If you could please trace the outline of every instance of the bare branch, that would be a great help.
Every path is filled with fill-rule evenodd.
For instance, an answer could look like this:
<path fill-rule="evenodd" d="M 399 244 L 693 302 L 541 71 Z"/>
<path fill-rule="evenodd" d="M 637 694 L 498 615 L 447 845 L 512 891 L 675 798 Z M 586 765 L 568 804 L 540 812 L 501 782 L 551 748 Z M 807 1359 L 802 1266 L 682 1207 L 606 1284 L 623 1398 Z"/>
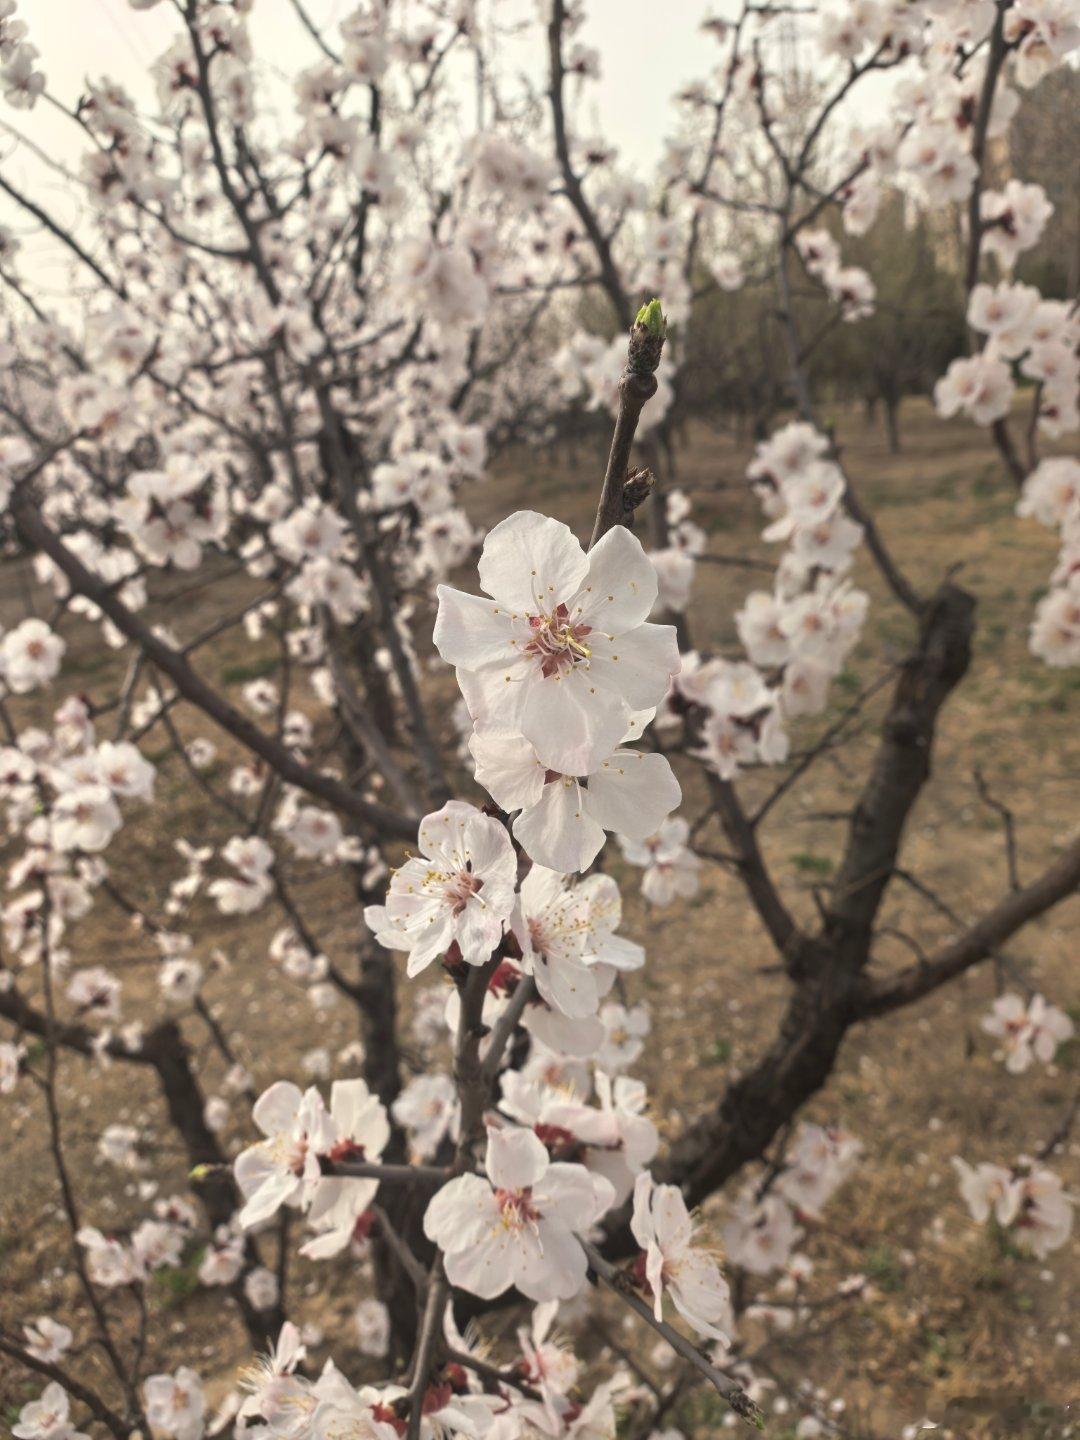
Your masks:
<path fill-rule="evenodd" d="M 864 978 L 857 990 L 854 1002 L 860 1019 L 883 1014 L 918 1000 L 992 955 L 994 950 L 1024 925 L 1044 914 L 1061 901 L 1075 894 L 1080 884 L 1080 843 L 1078 839 L 1036 880 L 1024 888 L 1012 892 L 957 939 L 933 954 L 925 964 L 915 965 L 888 979 L 874 981 Z"/>
<path fill-rule="evenodd" d="M 759 1429 L 764 1429 L 764 1418 L 758 1406 L 752 1401 L 740 1383 L 720 1370 L 689 1340 L 665 1321 L 656 1319 L 652 1310 L 630 1286 L 624 1274 L 608 1261 L 594 1245 L 578 1236 L 593 1271 L 600 1281 L 626 1304 L 704 1377 L 737 1415 Z"/>
<path fill-rule="evenodd" d="M 304 765 L 285 745 L 259 728 L 196 673 L 181 653 L 162 640 L 119 599 L 112 588 L 88 570 L 44 519 L 24 488 L 18 487 L 11 496 L 11 511 L 21 538 L 32 549 L 48 555 L 68 579 L 74 590 L 95 604 L 175 685 L 179 693 L 271 766 L 283 780 L 296 785 L 350 815 L 364 821 L 383 834 L 408 839 L 415 837 L 415 821 L 374 801 L 368 801 L 337 779 Z"/>

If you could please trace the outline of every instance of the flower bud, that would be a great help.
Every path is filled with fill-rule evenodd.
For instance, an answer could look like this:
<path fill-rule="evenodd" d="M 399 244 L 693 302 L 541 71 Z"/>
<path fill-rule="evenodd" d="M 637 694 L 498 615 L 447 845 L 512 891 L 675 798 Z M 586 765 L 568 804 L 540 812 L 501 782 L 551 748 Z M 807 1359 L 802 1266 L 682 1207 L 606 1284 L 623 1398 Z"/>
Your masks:
<path fill-rule="evenodd" d="M 642 306 L 637 313 L 635 324 L 644 328 L 653 336 L 662 337 L 666 335 L 666 319 L 662 310 L 661 302 L 657 297 Z"/>

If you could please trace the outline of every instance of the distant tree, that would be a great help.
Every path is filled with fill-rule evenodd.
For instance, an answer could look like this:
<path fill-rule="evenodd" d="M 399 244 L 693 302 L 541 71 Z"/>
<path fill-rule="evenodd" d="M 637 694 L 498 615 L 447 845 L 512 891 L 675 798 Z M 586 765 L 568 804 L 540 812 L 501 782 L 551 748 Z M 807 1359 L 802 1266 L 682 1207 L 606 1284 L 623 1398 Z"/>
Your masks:
<path fill-rule="evenodd" d="M 935 379 L 965 347 L 965 320 L 959 279 L 931 219 L 922 213 L 906 224 L 901 197 L 891 197 L 871 234 L 847 245 L 852 261 L 875 275 L 878 296 L 874 312 L 855 326 L 839 325 L 819 356 L 818 373 L 842 394 L 862 396 L 872 411 L 882 405 L 890 451 L 897 454 L 901 447 L 899 416 L 904 396 L 931 393 Z"/>
<path fill-rule="evenodd" d="M 1074 297 L 1080 287 L 1080 169 L 1076 162 L 1076 118 L 1080 111 L 1080 71 L 1066 66 L 1048 75 L 1036 88 L 1022 92 L 1022 102 L 1008 134 L 1009 171 L 1041 185 L 1055 210 L 1047 225 L 1039 255 L 1030 257 L 1020 265 L 1019 278 L 1039 287 L 1044 295 L 1060 298 Z"/>

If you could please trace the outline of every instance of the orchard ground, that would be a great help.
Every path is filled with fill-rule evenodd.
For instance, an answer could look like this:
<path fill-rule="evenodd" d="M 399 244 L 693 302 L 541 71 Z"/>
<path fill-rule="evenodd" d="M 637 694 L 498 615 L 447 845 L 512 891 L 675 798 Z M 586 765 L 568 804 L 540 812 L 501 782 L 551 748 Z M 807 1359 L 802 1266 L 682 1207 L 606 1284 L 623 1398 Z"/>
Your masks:
<path fill-rule="evenodd" d="M 979 1026 L 998 985 L 1016 988 L 1011 971 L 1080 1018 L 1076 939 L 1080 904 L 1075 898 L 1017 936 L 1000 968 L 988 963 L 928 1001 L 851 1034 L 831 1083 L 804 1112 L 807 1119 L 841 1122 L 863 1140 L 864 1160 L 800 1247 L 815 1263 L 809 1296 L 832 1297 L 845 1276 L 866 1275 L 869 1292 L 812 1311 L 809 1336 L 744 1327 L 758 1373 L 785 1386 L 801 1376 L 848 1407 L 835 1417 L 850 1435 L 898 1436 L 902 1425 L 929 1415 L 965 1435 L 1060 1436 L 1064 1404 L 1080 1395 L 1080 1271 L 1075 1240 L 1045 1264 L 1010 1252 L 967 1216 L 949 1158 L 1007 1163 L 1040 1147 L 1061 1121 L 1080 1073 L 1080 1042 L 1065 1047 L 1055 1067 L 1009 1077 Z M 1027 627 L 1057 555 L 1054 535 L 1014 515 L 1016 495 L 982 432 L 964 422 L 940 423 L 922 402 L 909 402 L 903 418 L 903 453 L 889 455 L 882 430 L 853 411 L 839 414 L 839 435 L 852 476 L 908 577 L 928 590 L 952 567 L 980 602 L 973 672 L 944 712 L 934 759 L 936 782 L 918 803 L 902 863 L 970 921 L 1008 887 L 1001 819 L 978 797 L 973 767 L 1015 814 L 1022 879 L 1069 838 L 1080 817 L 1080 675 L 1048 669 L 1027 652 Z M 639 897 L 639 874 L 612 845 L 606 862 L 624 890 L 624 931 L 646 944 L 647 967 L 628 981 L 628 997 L 650 1001 L 654 1028 L 635 1072 L 648 1082 L 656 1120 L 666 1136 L 703 1110 L 770 1037 L 786 992 L 771 949 L 734 876 L 710 865 L 696 900 L 650 912 Z M 355 1017 L 344 1003 L 320 1015 L 266 954 L 279 912 L 232 920 L 200 901 L 194 926 L 204 963 L 216 948 L 226 962 L 203 992 L 212 1007 L 236 1018 L 257 1090 L 281 1076 L 304 1082 L 302 1056 L 321 1045 L 334 1056 L 355 1038 Z M 26 1083 L 1 1102 L 4 1132 L 0 1218 L 0 1320 L 10 1327 L 44 1313 L 79 1327 L 80 1310 L 37 1093 Z M 151 1075 L 118 1063 L 108 1070 L 65 1056 L 61 1088 L 67 1152 L 86 1224 L 120 1230 L 150 1213 L 135 1176 L 96 1158 L 96 1140 L 109 1122 L 144 1130 L 162 1195 L 184 1191 L 184 1170 Z M 869 755 L 888 686 L 867 704 L 853 741 L 819 759 L 795 796 L 779 802 L 762 829 L 763 847 L 792 909 L 812 924 L 815 888 L 827 884 Z M 250 1353 L 240 1325 L 223 1312 L 223 1294 L 197 1285 L 197 1253 L 182 1267 L 153 1277 L 152 1353 L 199 1367 L 219 1400 Z M 492 523 L 516 508 L 538 508 L 587 533 L 603 469 L 601 442 L 504 457 L 466 502 L 478 523 Z M 741 480 L 752 446 L 695 421 L 680 452 L 678 477 L 718 552 L 770 564 L 777 554 L 760 541 L 761 512 Z M 136 811 L 108 856 L 117 883 L 154 912 L 181 868 L 174 839 L 220 845 L 232 832 L 173 757 L 158 773 L 178 828 L 165 833 Z M 796 750 L 824 729 L 909 643 L 912 626 L 861 555 L 855 578 L 873 595 L 869 623 L 833 694 L 830 715 L 795 726 Z M 294 1255 L 288 1257 L 289 1313 L 322 1328 L 343 1361 L 353 1340 L 357 1286 L 346 1262 L 314 1264 Z M 129 1000 L 155 989 L 152 946 L 104 901 L 71 933 L 77 966 L 106 961 L 123 979 Z M 688 621 L 698 646 L 735 650 L 734 613 L 749 589 L 770 585 L 768 571 L 700 564 Z M 348 966 L 356 916 L 341 876 L 294 862 L 297 894 L 328 955 Z M 96 699 L 109 695 L 125 663 L 83 622 L 68 623 L 67 684 Z M 198 663 L 238 701 L 242 684 L 277 669 L 276 649 L 234 633 L 199 654 Z M 884 920 L 928 951 L 954 928 L 924 897 L 894 883 Z M 657 1381 L 665 1376 L 650 1331 L 609 1311 L 607 1332 Z M 177 605 L 152 604 L 150 615 L 187 639 L 218 618 L 199 590 Z M 717 1433 L 723 1408 L 700 1390 L 666 1419 L 694 1440 Z M 220 749 L 211 777 L 222 788 L 239 753 L 205 721 L 184 711 L 180 732 L 210 736 Z M 0 573 L 3 625 L 24 615 L 26 571 Z M 0 1361 L 0 1396 L 8 1413 L 41 1387 Z M 786 1414 L 766 1400 L 767 1433 L 784 1437 L 810 1408 L 792 1393 Z M 1080 1189 L 1080 1124 L 1053 1164 L 1074 1194 Z M 885 935 L 876 949 L 879 969 L 911 961 L 910 943 Z M 683 814 L 694 822 L 707 805 L 698 778 L 686 770 Z M 214 1085 L 224 1069 L 195 1020 L 187 1022 Z M 783 772 L 760 772 L 742 781 L 751 809 Z M 429 680 L 447 716 L 457 691 L 443 666 Z M 250 1140 L 246 1104 L 237 1101 L 229 1141 Z M 705 848 L 724 849 L 714 821 L 698 837 Z M 400 993 L 406 1012 L 421 983 L 404 981 Z M 717 1229 L 723 1201 L 711 1201 L 703 1218 Z M 109 1303 L 132 1320 L 135 1306 L 122 1294 Z M 145 747 L 152 760 L 168 753 L 155 733 Z M 382 1374 L 353 1349 L 358 1374 Z M 335 1079 L 356 1070 L 334 1063 Z"/>

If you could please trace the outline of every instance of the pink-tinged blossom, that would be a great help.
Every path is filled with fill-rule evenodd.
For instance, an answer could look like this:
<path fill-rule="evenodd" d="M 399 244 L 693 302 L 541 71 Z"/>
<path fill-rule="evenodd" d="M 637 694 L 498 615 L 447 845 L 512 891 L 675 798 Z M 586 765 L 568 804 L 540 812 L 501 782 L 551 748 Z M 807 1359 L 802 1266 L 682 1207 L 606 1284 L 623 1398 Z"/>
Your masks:
<path fill-rule="evenodd" d="M 619 844 L 625 859 L 631 864 L 645 868 L 641 887 L 643 896 L 653 905 L 666 906 L 678 898 L 689 899 L 696 895 L 700 884 L 701 859 L 688 847 L 689 823 L 680 817 L 674 817 L 665 821 L 656 832 L 641 841 L 621 834 Z"/>
<path fill-rule="evenodd" d="M 344 840 L 344 833 L 339 819 L 333 812 L 312 806 L 301 806 L 278 817 L 274 826 L 281 831 L 298 856 L 330 863 L 334 861 Z"/>
<path fill-rule="evenodd" d="M 977 163 L 966 149 L 960 133 L 955 125 L 932 118 L 922 118 L 911 127 L 899 147 L 898 158 L 906 187 L 923 207 L 929 209 L 951 202 L 963 201 L 968 197 L 979 171 Z"/>
<path fill-rule="evenodd" d="M 202 1383 L 197 1373 L 187 1367 L 180 1367 L 173 1375 L 161 1374 L 149 1377 L 142 1388 L 147 1420 L 156 1435 L 165 1437 L 169 1440 L 200 1440 L 204 1432 L 205 1400 Z"/>
<path fill-rule="evenodd" d="M 166 1267 L 179 1266 L 186 1235 L 184 1228 L 161 1220 L 147 1219 L 140 1223 L 131 1236 L 131 1250 L 136 1263 L 141 1271 L 147 1273 Z"/>
<path fill-rule="evenodd" d="M 67 997 L 82 1015 L 102 1020 L 117 1021 L 120 1017 L 121 982 L 104 967 L 92 966 L 77 971 L 71 976 L 66 989 Z"/>
<path fill-rule="evenodd" d="M 727 1259 L 731 1264 L 755 1274 L 764 1275 L 785 1265 L 802 1232 L 796 1224 L 791 1208 L 779 1194 L 768 1194 L 758 1201 L 752 1188 L 738 1196 L 731 1217 L 722 1230 Z"/>
<path fill-rule="evenodd" d="M 1013 1172 L 1005 1167 L 987 1162 L 972 1166 L 959 1157 L 954 1157 L 952 1162 L 959 1178 L 960 1193 L 972 1216 L 979 1223 L 985 1223 L 992 1214 L 999 1225 L 1006 1228 L 1015 1218 L 1019 1205 L 1019 1192 Z"/>
<path fill-rule="evenodd" d="M 645 1113 L 647 1099 L 644 1084 L 627 1076 L 610 1077 L 602 1071 L 596 1071 L 596 1097 L 600 1105 L 582 1103 L 572 1085 L 551 1083 L 510 1070 L 502 1078 L 502 1111 L 520 1123 L 531 1127 L 554 1159 L 573 1161 L 610 1180 L 618 1205 L 630 1195 L 635 1179 L 655 1155 L 659 1141 L 656 1128 Z"/>
<path fill-rule="evenodd" d="M 1066 1013 L 1047 1002 L 1043 996 L 1035 995 L 1027 1005 L 1015 992 L 997 997 L 990 1013 L 981 1020 L 983 1031 L 1000 1039 L 1006 1068 L 1010 1073 L 1019 1074 L 1028 1070 L 1035 1059 L 1046 1066 L 1052 1062 L 1058 1046 L 1071 1039 L 1076 1029 Z"/>
<path fill-rule="evenodd" d="M 208 887 L 208 894 L 214 898 L 223 914 L 249 914 L 260 908 L 273 891 L 271 871 L 274 863 L 274 852 L 264 839 L 257 836 L 243 837 L 234 835 L 223 848 L 222 857 L 236 872 L 235 876 L 214 880 Z"/>
<path fill-rule="evenodd" d="M 443 1187 L 429 1204 L 424 1221 L 425 1234 L 444 1252 L 446 1272 L 452 1284 L 488 1299 L 514 1287 L 536 1302 L 576 1296 L 586 1280 L 587 1261 L 574 1232 L 588 1231 L 611 1205 L 614 1196 L 610 1183 L 575 1164 L 551 1163 L 546 1148 L 531 1130 L 495 1130 L 489 1127 L 485 1178 L 474 1174 L 460 1176 Z"/>
<path fill-rule="evenodd" d="M 596 977 L 586 960 L 591 940 L 590 913 L 587 901 L 578 889 L 568 887 L 562 875 L 534 864 L 520 887 L 519 914 L 514 926 L 523 954 L 523 968 L 534 976 L 539 994 L 546 1003 L 571 1018 L 580 1018 L 597 1013 L 600 998 Z"/>
<path fill-rule="evenodd" d="M 509 835 L 501 823 L 462 801 L 450 801 L 440 810 L 424 818 L 418 831 L 419 856 L 411 858 L 392 875 L 385 906 L 367 906 L 363 916 L 379 943 L 390 949 L 408 952 L 407 975 L 415 976 L 456 943 L 466 964 L 485 964 L 499 942 L 514 905 L 517 861 Z"/>
<path fill-rule="evenodd" d="M 1080 665 L 1080 583 L 1054 589 L 1039 602 L 1030 629 L 1030 647 L 1033 653 L 1051 667 L 1068 667 Z M 1080 561 L 1077 561 L 1077 573 L 1080 573 Z"/>
<path fill-rule="evenodd" d="M 617 831 L 639 840 L 652 833 L 681 801 L 681 790 L 665 756 L 619 748 L 583 777 L 556 773 L 542 764 L 533 745 L 522 734 L 480 726 L 473 734 L 469 747 L 476 762 L 476 778 L 491 794 L 499 806 L 509 812 L 520 811 L 512 826 L 514 834 L 535 863 L 566 874 L 586 870 L 604 845 L 607 831 Z"/>
<path fill-rule="evenodd" d="M 351 1440 L 399 1440 L 400 1430 L 396 1413 L 383 1403 L 389 1389 L 378 1390 L 367 1385 L 356 1391 L 340 1372 L 328 1366 L 313 1388 L 303 1393 L 302 1408 L 293 1400 L 294 1414 L 299 1410 L 302 1418 L 294 1427 L 293 1433 L 308 1436 L 313 1440 L 340 1440 L 343 1436 Z"/>
<path fill-rule="evenodd" d="M 93 1283 L 104 1288 L 113 1288 L 135 1284 L 143 1278 L 143 1272 L 132 1250 L 113 1237 L 108 1237 L 95 1228 L 83 1226 L 75 1235 L 76 1242 L 85 1249 L 87 1272 Z"/>
<path fill-rule="evenodd" d="M 44 621 L 31 617 L 6 634 L 0 642 L 0 677 L 12 693 L 23 694 L 40 687 L 56 677 L 66 648 L 64 640 L 53 632 Z"/>
<path fill-rule="evenodd" d="M 860 1142 L 848 1133 L 838 1128 L 802 1123 L 786 1157 L 785 1167 L 776 1179 L 776 1189 L 801 1213 L 816 1217 L 836 1189 L 847 1179 L 858 1160 L 862 1149 Z"/>
<path fill-rule="evenodd" d="M 85 1434 L 76 1430 L 70 1418 L 70 1399 L 62 1385 L 54 1381 L 46 1386 L 39 1399 L 27 1403 L 20 1409 L 18 1422 L 11 1427 L 11 1433 L 15 1440 L 90 1440 Z"/>
<path fill-rule="evenodd" d="M 663 1319 L 663 1292 L 668 1291 L 677 1310 L 698 1333 L 727 1342 L 733 1322 L 729 1290 L 714 1256 L 693 1244 L 694 1227 L 680 1189 L 672 1185 L 656 1185 L 648 1171 L 638 1176 L 635 1186 L 631 1231 L 644 1253 L 644 1276 L 653 1295 L 655 1319 Z"/>
<path fill-rule="evenodd" d="M 208 1287 L 231 1285 L 238 1277 L 244 1265 L 244 1240 L 242 1236 L 231 1232 L 227 1227 L 220 1227 L 203 1253 L 197 1273 L 200 1283 Z"/>
<path fill-rule="evenodd" d="M 241 1404 L 238 1414 L 242 1421 L 258 1416 L 266 1421 L 275 1435 L 288 1435 L 305 1426 L 308 1416 L 306 1381 L 294 1375 L 296 1368 L 306 1357 L 305 1347 L 301 1342 L 300 1332 L 293 1323 L 286 1321 L 282 1326 L 276 1342 L 266 1355 L 262 1356 L 240 1373 L 240 1382 L 247 1395 Z"/>
<path fill-rule="evenodd" d="M 35 1322 L 23 1326 L 27 1351 L 30 1355 L 44 1363 L 57 1364 L 73 1342 L 73 1334 L 70 1328 L 46 1316 L 40 1316 Z"/>
<path fill-rule="evenodd" d="M 155 768 L 131 742 L 116 742 L 104 741 L 96 748 L 95 757 L 99 780 L 117 797 L 149 801 L 153 799 Z"/>
<path fill-rule="evenodd" d="M 517 1334 L 521 1355 L 522 1373 L 527 1382 L 540 1391 L 541 1401 L 528 1403 L 522 1407 L 524 1418 L 532 1417 L 540 1428 L 536 1433 L 560 1433 L 560 1417 L 569 1407 L 568 1397 L 576 1386 L 581 1368 L 569 1345 L 551 1336 L 551 1328 L 558 1314 L 559 1301 L 551 1301 L 534 1307 L 529 1328 L 519 1327 Z"/>
<path fill-rule="evenodd" d="M 646 622 L 657 595 L 657 577 L 638 541 L 623 527 L 615 526 L 587 555 L 566 525 L 533 512 L 517 512 L 488 533 L 479 567 L 480 583 L 490 600 L 440 586 L 434 640 L 443 658 L 458 668 L 473 720 L 522 733 L 533 745 L 541 764 L 563 775 L 590 775 L 616 748 L 629 728 L 632 712 L 658 705 L 680 665 L 674 628 Z"/>
<path fill-rule="evenodd" d="M 330 1161 L 378 1161 L 390 1137 L 390 1128 L 385 1109 L 360 1078 L 336 1082 L 332 1085 L 329 1113 L 331 1144 L 326 1154 Z M 374 1198 L 379 1183 L 376 1179 L 355 1177 L 324 1177 L 318 1182 L 308 1214 L 308 1223 L 317 1232 L 316 1237 L 302 1246 L 300 1253 L 311 1259 L 328 1258 L 341 1252 L 350 1241 L 357 1221 Z"/>
<path fill-rule="evenodd" d="M 1003 32 L 1005 40 L 1016 47 L 1016 77 L 1019 84 L 1027 88 L 1032 87 L 1080 45 L 1080 18 L 1071 0 L 1017 0 L 1005 13 Z"/>
<path fill-rule="evenodd" d="M 934 389 L 934 404 L 939 413 L 948 419 L 962 411 L 978 425 L 989 425 L 1007 414 L 1011 404 L 1014 387 L 1008 364 L 983 352 L 972 356 L 953 360 L 944 377 L 938 380 Z"/>
<path fill-rule="evenodd" d="M 1059 1176 L 1031 1161 L 1022 1158 L 1018 1163 L 1018 1207 L 1010 1232 L 1017 1246 L 1042 1260 L 1065 1244 L 1071 1234 L 1075 1201 L 1066 1191 Z"/>
<path fill-rule="evenodd" d="M 490 299 L 489 289 L 477 268 L 473 254 L 458 244 L 440 244 L 429 236 L 405 239 L 398 247 L 395 281 L 402 305 L 413 315 L 424 317 L 426 323 L 445 329 L 475 328 L 482 322 Z"/>
<path fill-rule="evenodd" d="M 1000 192 L 984 191 L 980 198 L 980 211 L 983 224 L 982 250 L 984 254 L 994 254 L 1005 271 L 1010 271 L 1020 254 L 1037 244 L 1055 208 L 1039 184 L 1028 184 L 1014 178 L 1009 180 Z"/>
<path fill-rule="evenodd" d="M 40 57 L 36 47 L 28 43 L 21 43 L 16 46 L 12 54 L 0 66 L 0 90 L 5 101 L 15 109 L 31 110 L 45 90 L 46 78 L 45 73 L 35 68 L 35 62 Z"/>
<path fill-rule="evenodd" d="M 959 1178 L 960 1192 L 974 1220 L 985 1224 L 991 1216 L 1017 1246 L 1042 1259 L 1066 1243 L 1072 1230 L 1074 1200 L 1064 1189 L 1061 1178 L 1028 1157 L 1021 1157 L 1011 1169 L 985 1161 L 973 1166 L 956 1156 L 953 1164 Z"/>
<path fill-rule="evenodd" d="M 1007 359 L 1016 359 L 1031 345 L 1031 327 L 1041 299 L 1036 287 L 1004 281 L 994 286 L 982 282 L 974 287 L 969 298 L 967 317 L 969 325 L 977 331 L 988 336 L 991 352 Z"/>
<path fill-rule="evenodd" d="M 652 1028 L 648 1008 L 644 1005 L 628 1007 L 618 1003 L 609 1003 L 600 1008 L 599 1018 L 604 1028 L 604 1035 L 595 1053 L 595 1061 L 602 1069 L 614 1073 L 627 1068 L 635 1063 L 644 1050 L 644 1040 Z"/>
<path fill-rule="evenodd" d="M 460 1110 L 456 1087 L 450 1075 L 435 1073 L 412 1076 L 390 1108 L 394 1118 L 408 1133 L 413 1156 L 420 1161 L 431 1159 L 445 1136 L 456 1139 L 459 1128 Z"/>
<path fill-rule="evenodd" d="M 308 1202 L 320 1180 L 319 1153 L 328 1153 L 333 1142 L 330 1120 L 318 1091 L 311 1087 L 303 1093 L 291 1082 L 277 1081 L 258 1098 L 252 1112 L 253 1122 L 266 1138 L 241 1152 L 234 1163 L 235 1178 L 245 1202 L 240 1214 L 240 1224 L 248 1229 L 269 1219 L 282 1204 L 295 1207 Z"/>

